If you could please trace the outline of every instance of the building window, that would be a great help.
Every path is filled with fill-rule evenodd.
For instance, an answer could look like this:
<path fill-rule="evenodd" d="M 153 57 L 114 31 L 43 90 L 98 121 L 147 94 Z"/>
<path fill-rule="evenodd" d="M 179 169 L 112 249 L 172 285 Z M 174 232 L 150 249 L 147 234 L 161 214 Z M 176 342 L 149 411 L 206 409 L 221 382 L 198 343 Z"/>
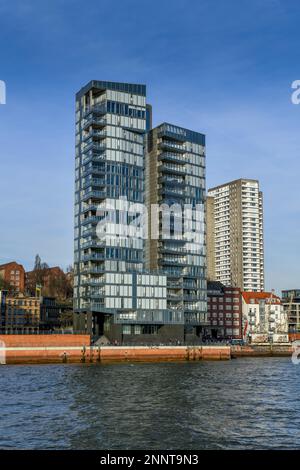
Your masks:
<path fill-rule="evenodd" d="M 141 326 L 139 325 L 135 325 L 134 328 L 134 334 L 136 335 L 140 335 L 141 333 Z"/>

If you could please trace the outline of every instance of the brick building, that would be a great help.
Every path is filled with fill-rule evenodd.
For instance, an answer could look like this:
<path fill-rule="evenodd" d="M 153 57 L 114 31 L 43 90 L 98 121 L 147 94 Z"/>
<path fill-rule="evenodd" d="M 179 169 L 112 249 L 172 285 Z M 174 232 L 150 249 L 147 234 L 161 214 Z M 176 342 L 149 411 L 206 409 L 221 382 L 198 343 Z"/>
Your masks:
<path fill-rule="evenodd" d="M 11 285 L 12 291 L 16 293 L 23 292 L 25 287 L 25 271 L 22 265 L 14 261 L 4 264 L 0 265 L 0 277 L 7 283 Z"/>
<path fill-rule="evenodd" d="M 7 296 L 5 302 L 5 311 L 2 317 L 2 323 L 1 328 L 3 333 L 9 330 L 17 330 L 21 332 L 27 329 L 31 330 L 37 330 L 39 326 L 40 316 L 40 299 L 33 297 L 24 296 L 21 292 L 18 296 Z"/>
<path fill-rule="evenodd" d="M 241 289 L 234 287 L 227 287 L 218 281 L 208 281 L 207 292 L 208 318 L 210 325 L 210 334 L 212 338 L 225 339 L 241 339 L 243 335 L 242 332 L 242 304 Z"/>

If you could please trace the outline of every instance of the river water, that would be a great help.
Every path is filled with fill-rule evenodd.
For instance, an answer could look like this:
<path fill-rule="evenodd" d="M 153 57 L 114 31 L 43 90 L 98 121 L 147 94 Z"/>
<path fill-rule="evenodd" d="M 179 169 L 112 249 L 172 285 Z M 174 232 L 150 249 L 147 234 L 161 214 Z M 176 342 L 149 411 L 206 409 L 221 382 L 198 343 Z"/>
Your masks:
<path fill-rule="evenodd" d="M 291 449 L 300 448 L 300 365 L 294 365 L 289 358 L 247 358 L 221 362 L 145 363 L 131 364 L 127 363 L 104 365 L 67 365 L 0 366 L 0 393 L 1 401 L 0 424 L 0 449 L 6 449 L 161 449 L 165 450 L 184 449 L 253 449 L 266 448 Z"/>

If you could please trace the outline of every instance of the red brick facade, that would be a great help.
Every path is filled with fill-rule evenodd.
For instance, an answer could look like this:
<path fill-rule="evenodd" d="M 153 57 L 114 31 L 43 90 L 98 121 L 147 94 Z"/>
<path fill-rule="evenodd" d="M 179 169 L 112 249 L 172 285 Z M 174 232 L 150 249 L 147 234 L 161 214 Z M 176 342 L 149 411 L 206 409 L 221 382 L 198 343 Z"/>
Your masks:
<path fill-rule="evenodd" d="M 15 262 L 11 262 L 1 265 L 0 266 L 0 275 L 6 282 L 10 284 L 14 292 L 24 292 L 25 284 L 25 271 L 22 265 Z"/>
<path fill-rule="evenodd" d="M 211 336 L 215 338 L 226 339 L 242 339 L 242 302 L 241 291 L 239 288 L 231 287 L 226 287 L 219 282 L 208 282 L 208 321 L 210 322 Z"/>

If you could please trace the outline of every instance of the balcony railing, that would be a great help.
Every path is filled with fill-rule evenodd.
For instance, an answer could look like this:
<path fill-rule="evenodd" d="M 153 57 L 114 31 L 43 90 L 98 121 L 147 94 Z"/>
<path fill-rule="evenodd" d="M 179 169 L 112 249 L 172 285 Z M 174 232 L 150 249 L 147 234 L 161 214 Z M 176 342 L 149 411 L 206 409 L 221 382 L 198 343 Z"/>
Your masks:
<path fill-rule="evenodd" d="M 90 127 L 91 126 L 93 126 L 101 128 L 105 126 L 106 126 L 107 122 L 106 119 L 100 118 L 98 118 L 96 114 L 90 114 L 83 122 L 83 128 L 86 129 Z"/>
<path fill-rule="evenodd" d="M 106 114 L 107 110 L 106 104 L 101 104 L 99 105 L 93 105 L 89 107 L 86 108 L 83 114 L 84 119 L 92 113 L 98 116 Z"/>
<path fill-rule="evenodd" d="M 106 131 L 92 130 L 87 134 L 83 136 L 83 141 L 88 141 L 90 139 L 101 139 L 106 137 L 107 135 Z"/>
<path fill-rule="evenodd" d="M 87 190 L 83 192 L 81 196 L 81 200 L 83 201 L 87 200 L 91 198 L 100 199 L 105 199 L 106 197 L 106 192 L 104 191 Z"/>

